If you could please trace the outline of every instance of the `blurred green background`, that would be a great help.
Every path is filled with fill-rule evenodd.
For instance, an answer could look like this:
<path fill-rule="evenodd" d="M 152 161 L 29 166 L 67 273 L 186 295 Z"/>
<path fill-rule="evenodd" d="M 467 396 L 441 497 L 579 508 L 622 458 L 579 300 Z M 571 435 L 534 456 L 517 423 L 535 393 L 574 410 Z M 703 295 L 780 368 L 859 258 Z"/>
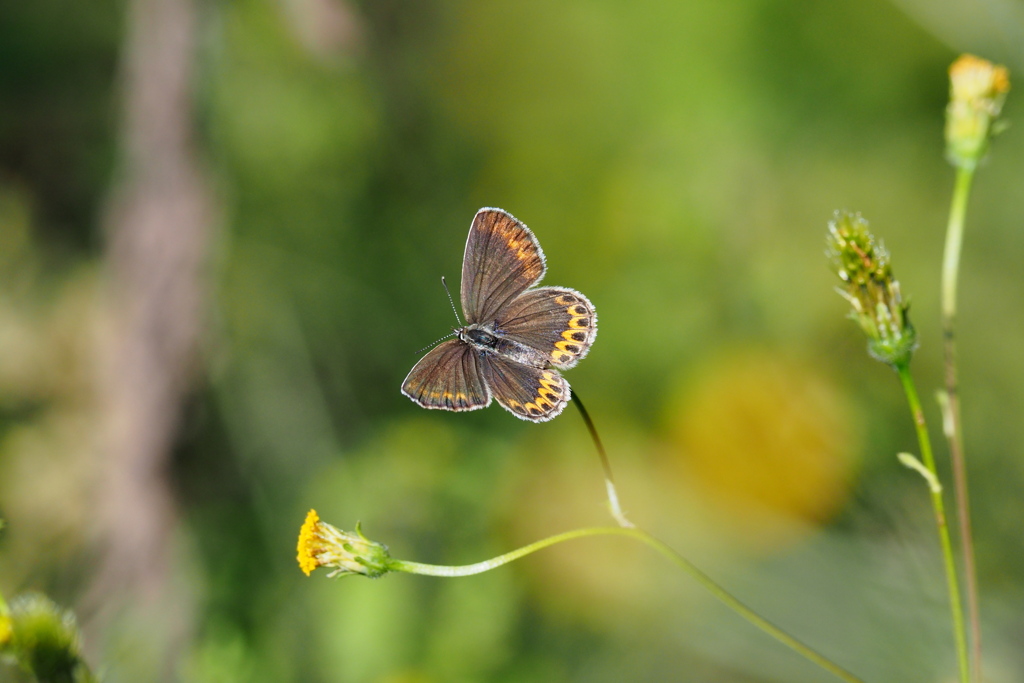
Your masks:
<path fill-rule="evenodd" d="M 923 483 L 894 457 L 918 448 L 895 374 L 868 358 L 823 256 L 825 227 L 834 209 L 861 210 L 889 248 L 922 341 L 913 365 L 943 466 L 947 463 L 933 394 L 942 378 L 938 309 L 939 268 L 953 172 L 942 156 L 948 64 L 968 50 L 1024 74 L 1024 9 L 1009 0 L 943 1 L 540 2 L 277 0 L 98 0 L 88 3 L 37 0 L 0 8 L 0 518 L 0 588 L 7 596 L 35 588 L 78 610 L 91 660 L 109 680 L 430 682 L 441 681 L 826 681 L 829 676 L 741 621 L 650 550 L 624 539 L 579 540 L 472 579 L 446 580 L 399 575 L 376 580 L 304 578 L 293 559 L 296 533 L 308 508 L 341 528 L 362 527 L 400 558 L 446 564 L 471 563 L 574 526 L 608 524 L 599 463 L 576 411 L 537 426 L 495 407 L 463 415 L 421 410 L 398 392 L 418 350 L 451 329 L 454 319 L 438 279 L 457 283 L 468 224 L 480 206 L 502 206 L 533 228 L 549 258 L 546 283 L 578 288 L 595 303 L 601 328 L 589 357 L 568 375 L 608 445 L 625 510 L 766 616 L 867 681 L 950 681 L 956 671 L 938 545 Z M 959 305 L 961 377 L 990 682 L 1024 681 L 1024 496 L 1024 277 L 1021 273 L 1024 136 L 1015 126 L 996 140 L 971 200 Z M 156 283 L 158 293 L 198 283 L 198 310 L 149 311 L 165 328 L 136 327 L 142 349 L 177 344 L 189 352 L 152 365 L 171 389 L 139 420 L 103 398 L 135 356 L 108 352 L 120 340 L 108 301 L 135 296 L 120 277 L 135 252 L 109 246 L 136 228 L 116 207 L 153 160 L 132 151 L 142 122 L 125 105 L 140 82 L 166 94 L 161 69 L 132 80 L 132 60 L 167 24 L 137 20 L 171 8 L 190 26 L 182 153 L 201 181 L 190 189 L 206 202 L 194 256 L 198 274 Z M 112 459 L 99 433 L 120 425 L 139 434 L 138 461 Z M 107 483 L 138 466 L 156 497 Z M 157 534 L 117 526 L 151 514 Z M 1019 123 L 1017 93 L 1011 91 L 1005 117 Z"/>

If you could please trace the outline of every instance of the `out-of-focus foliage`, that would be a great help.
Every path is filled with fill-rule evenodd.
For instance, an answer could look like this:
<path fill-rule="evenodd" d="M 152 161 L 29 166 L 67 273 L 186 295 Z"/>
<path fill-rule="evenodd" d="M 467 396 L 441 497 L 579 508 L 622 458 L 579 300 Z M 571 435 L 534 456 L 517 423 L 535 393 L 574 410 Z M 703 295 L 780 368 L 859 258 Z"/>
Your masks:
<path fill-rule="evenodd" d="M 941 385 L 938 297 L 939 261 L 953 172 L 942 158 L 947 66 L 967 49 L 1024 74 L 1022 54 L 995 29 L 931 33 L 937 10 L 879 2 L 563 2 L 239 0 L 202 3 L 195 137 L 219 201 L 201 379 L 191 394 L 171 473 L 181 516 L 181 576 L 201 597 L 179 673 L 189 681 L 342 681 L 382 683 L 653 680 L 818 681 L 826 676 L 725 610 L 655 555 L 622 539 L 576 541 L 482 576 L 457 581 L 393 575 L 380 580 L 305 578 L 294 562 L 295 535 L 308 507 L 342 528 L 362 527 L 400 559 L 453 564 L 477 561 L 571 526 L 607 523 L 600 469 L 582 423 L 571 408 L 550 424 L 528 425 L 496 407 L 463 415 L 420 410 L 398 391 L 419 350 L 455 324 L 439 279 L 457 283 L 468 224 L 480 206 L 505 207 L 533 228 L 548 257 L 547 283 L 579 288 L 596 304 L 601 328 L 589 357 L 567 375 L 605 437 L 627 511 L 770 618 L 867 680 L 934 681 L 950 674 L 953 658 L 936 541 L 921 480 L 894 457 L 916 445 L 895 375 L 869 358 L 823 257 L 825 227 L 835 208 L 862 211 L 893 256 L 921 343 L 912 365 L 924 395 Z M 79 495 L 92 473 L 74 453 L 90 417 L 86 343 L 100 337 L 91 310 L 103 207 L 116 176 L 117 70 L 126 3 L 37 0 L 0 11 L 0 499 L 0 583 L 9 594 L 33 587 L 75 604 L 89 563 L 76 561 L 90 534 L 89 502 Z M 959 316 L 962 396 L 991 681 L 1020 681 L 1024 574 L 1024 459 L 1024 323 L 1020 189 L 1024 180 L 1024 137 L 1013 127 L 998 139 L 979 173 L 968 219 Z M 154 663 L 85 645 L 113 680 L 149 680 Z M 1017 124 L 1020 108 L 1011 90 L 1003 116 Z"/>

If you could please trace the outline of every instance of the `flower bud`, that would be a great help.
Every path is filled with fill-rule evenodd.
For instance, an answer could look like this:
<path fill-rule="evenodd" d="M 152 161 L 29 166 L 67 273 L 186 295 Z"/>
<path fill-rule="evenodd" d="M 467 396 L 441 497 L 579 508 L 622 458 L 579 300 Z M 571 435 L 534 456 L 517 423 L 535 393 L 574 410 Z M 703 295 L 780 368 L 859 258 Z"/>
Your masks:
<path fill-rule="evenodd" d="M 950 101 L 947 108 L 947 116 L 945 133 L 948 159 L 957 167 L 973 169 L 986 154 L 990 138 L 1000 130 L 997 123 L 1009 86 L 1009 76 L 1006 68 L 971 55 L 962 55 L 950 68 Z"/>
<path fill-rule="evenodd" d="M 41 681 L 64 681 L 82 683 L 94 681 L 82 659 L 78 628 L 73 613 L 62 609 L 45 596 L 32 593 L 19 596 L 12 600 L 9 614 L 0 620 L 6 622 L 6 639 L 1 649 L 10 654 L 25 669 Z"/>
<path fill-rule="evenodd" d="M 917 344 L 916 333 L 908 317 L 909 304 L 903 302 L 898 281 L 893 277 L 888 253 L 869 231 L 867 222 L 858 214 L 836 212 L 834 219 L 829 224 L 829 235 L 827 239 L 827 252 L 833 268 L 844 284 L 836 290 L 853 306 L 849 317 L 857 322 L 868 338 L 868 350 L 871 356 L 894 367 L 908 364 Z"/>

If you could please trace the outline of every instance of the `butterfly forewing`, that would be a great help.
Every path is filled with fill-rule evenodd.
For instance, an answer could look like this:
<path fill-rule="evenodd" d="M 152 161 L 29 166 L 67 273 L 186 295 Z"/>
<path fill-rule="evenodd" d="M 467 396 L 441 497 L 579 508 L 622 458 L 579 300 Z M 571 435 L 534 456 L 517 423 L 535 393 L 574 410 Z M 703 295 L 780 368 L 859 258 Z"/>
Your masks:
<path fill-rule="evenodd" d="M 553 368 L 543 369 L 516 363 L 499 356 L 490 355 L 482 359 L 482 371 L 496 399 L 501 406 L 522 419 L 538 422 L 549 420 L 560 414 L 570 397 L 570 388 L 568 382 Z"/>
<path fill-rule="evenodd" d="M 525 344 L 546 354 L 550 364 L 563 369 L 571 368 L 586 355 L 597 334 L 596 314 L 593 306 L 587 298 L 575 290 L 559 287 L 545 287 L 525 292 L 499 311 L 495 326 L 507 338 Z"/>
<path fill-rule="evenodd" d="M 410 371 L 402 385 L 402 392 L 424 408 L 458 411 L 474 410 L 490 405 L 491 395 L 481 371 L 482 360 L 477 352 L 465 343 L 456 338 L 442 343 L 426 354 Z"/>
<path fill-rule="evenodd" d="M 539 244 L 530 230 L 513 216 L 500 209 L 485 208 L 478 211 L 472 223 L 465 250 L 461 286 L 461 300 L 467 322 L 474 323 L 489 320 L 512 300 L 542 278 L 545 271 L 544 256 Z"/>

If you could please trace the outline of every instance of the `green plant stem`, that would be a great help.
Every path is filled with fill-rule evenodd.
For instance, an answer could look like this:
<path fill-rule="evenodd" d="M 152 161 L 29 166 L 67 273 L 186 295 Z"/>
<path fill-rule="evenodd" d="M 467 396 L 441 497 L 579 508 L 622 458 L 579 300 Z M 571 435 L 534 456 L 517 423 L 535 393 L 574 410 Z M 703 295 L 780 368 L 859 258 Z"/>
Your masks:
<path fill-rule="evenodd" d="M 586 425 L 599 456 L 605 476 L 606 492 L 608 499 L 611 514 L 621 527 L 632 527 L 633 525 L 626 517 L 620 505 L 609 459 L 595 426 L 589 414 L 581 400 L 578 391 L 573 394 L 572 401 L 579 411 Z"/>
<path fill-rule="evenodd" d="M 970 683 L 966 633 L 955 559 L 953 552 L 941 490 L 930 485 L 929 489 L 944 560 L 961 683 Z M 926 423 L 917 392 L 907 363 L 896 366 L 913 418 L 921 453 L 923 463 L 935 480 L 939 480 Z"/>
<path fill-rule="evenodd" d="M 564 541 L 591 536 L 606 535 L 618 535 L 631 537 L 646 544 L 661 554 L 699 583 L 721 602 L 759 629 L 847 683 L 863 683 L 863 681 L 759 615 L 672 548 L 639 528 L 633 527 L 593 527 L 574 530 L 546 538 L 500 556 L 471 565 L 451 566 L 432 565 L 392 559 L 391 570 L 443 577 L 460 577 L 481 573 L 513 561 L 531 553 Z"/>
<path fill-rule="evenodd" d="M 951 321 L 955 318 L 959 265 L 967 205 L 974 174 L 973 169 L 958 167 L 953 194 L 947 231 L 942 272 L 941 297 L 942 313 L 944 321 Z"/>
<path fill-rule="evenodd" d="M 973 678 L 978 683 L 982 681 L 982 646 L 978 589 L 961 419 L 956 356 L 955 329 L 958 277 L 967 205 L 974 174 L 973 168 L 958 167 L 948 222 L 942 272 L 941 293 L 942 328 L 943 333 L 946 399 L 944 409 L 944 431 L 949 444 L 960 539 L 963 553 L 967 608 L 971 633 Z"/>

